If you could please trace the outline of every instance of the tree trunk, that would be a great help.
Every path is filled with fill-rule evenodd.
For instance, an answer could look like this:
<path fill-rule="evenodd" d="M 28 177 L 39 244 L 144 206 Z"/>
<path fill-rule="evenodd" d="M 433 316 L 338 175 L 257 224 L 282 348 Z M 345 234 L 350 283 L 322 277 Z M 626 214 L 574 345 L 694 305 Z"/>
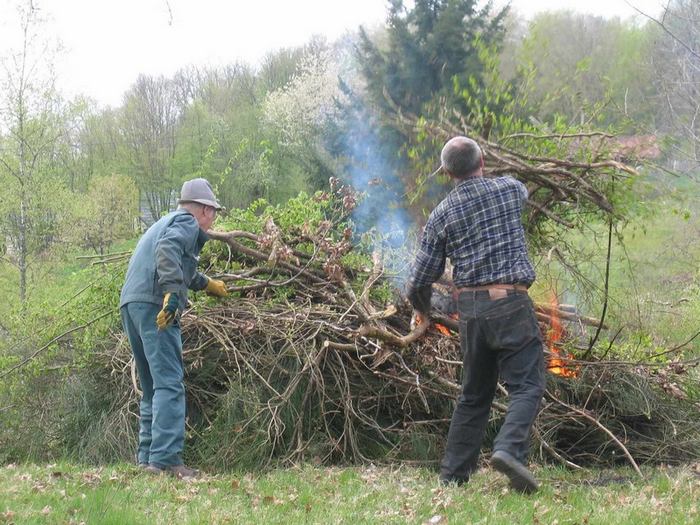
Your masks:
<path fill-rule="evenodd" d="M 18 95 L 18 113 L 19 162 L 20 204 L 20 216 L 18 238 L 18 247 L 19 256 L 18 265 L 20 282 L 19 287 L 20 302 L 23 308 L 26 304 L 27 286 L 27 257 L 28 253 L 27 238 L 27 189 L 25 185 L 27 174 L 27 154 L 25 146 L 25 131 L 24 127 L 25 119 L 24 89 L 22 83 Z M 24 70 L 21 78 L 24 79 Z"/>
<path fill-rule="evenodd" d="M 20 220 L 18 236 L 19 244 L 18 248 L 19 252 L 18 269 L 19 267 L 19 279 L 20 277 L 19 288 L 20 301 L 23 307 L 26 303 L 27 287 L 27 240 L 26 231 L 27 225 L 25 199 L 23 194 L 20 205 Z"/>

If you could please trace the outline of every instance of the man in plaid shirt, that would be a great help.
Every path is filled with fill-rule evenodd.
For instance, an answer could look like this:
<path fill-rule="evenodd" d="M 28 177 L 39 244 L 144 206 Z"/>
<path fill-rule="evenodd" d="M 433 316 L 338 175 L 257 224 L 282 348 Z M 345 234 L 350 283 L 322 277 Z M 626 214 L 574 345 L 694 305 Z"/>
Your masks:
<path fill-rule="evenodd" d="M 465 483 L 476 468 L 482 440 L 499 377 L 505 382 L 510 399 L 504 422 L 494 442 L 490 465 L 508 476 L 512 487 L 521 492 L 532 493 L 538 489 L 537 482 L 525 465 L 529 444 L 530 429 L 537 414 L 545 386 L 543 345 L 532 302 L 526 292 L 536 276 L 528 257 L 521 215 L 527 196 L 526 186 L 511 177 L 487 178 L 483 176 L 483 155 L 477 143 L 466 137 L 454 137 L 445 144 L 441 154 L 442 167 L 458 184 L 433 211 L 426 224 L 408 288 L 408 296 L 416 311 L 416 322 L 427 322 L 430 314 L 431 285 L 443 274 L 446 258 L 451 260 L 460 317 L 460 341 L 463 357 L 463 386 L 452 417 L 445 455 L 441 464 L 440 479 L 442 483 Z"/>

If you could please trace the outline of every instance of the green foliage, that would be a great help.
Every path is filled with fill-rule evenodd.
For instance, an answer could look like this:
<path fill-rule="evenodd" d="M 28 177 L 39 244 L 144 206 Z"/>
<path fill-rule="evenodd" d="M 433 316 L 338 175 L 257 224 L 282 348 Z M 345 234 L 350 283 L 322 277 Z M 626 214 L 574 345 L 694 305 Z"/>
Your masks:
<path fill-rule="evenodd" d="M 304 410 L 302 398 L 294 399 L 284 405 L 284 410 L 276 415 L 274 422 L 269 411 L 260 409 L 266 405 L 269 394 L 264 386 L 258 383 L 246 384 L 239 380 L 228 385 L 228 391 L 218 399 L 212 417 L 212 422 L 195 444 L 195 461 L 211 469 L 242 470 L 253 470 L 273 460 L 274 450 L 277 446 L 284 450 L 283 442 L 277 442 L 275 447 L 271 447 L 268 438 L 268 430 L 271 425 L 282 426 L 289 430 L 280 437 L 282 441 L 291 439 L 297 424 L 308 424 L 314 420 L 314 411 L 319 410 L 310 404 L 311 410 Z M 299 372 L 293 362 L 287 362 L 289 373 Z M 241 421 L 250 421 L 255 423 L 242 425 Z"/>
<path fill-rule="evenodd" d="M 418 0 L 411 8 L 407 8 L 402 0 L 393 0 L 390 4 L 387 26 L 387 45 L 382 46 L 372 41 L 364 31 L 360 32 L 361 39 L 358 51 L 362 73 L 367 82 L 368 93 L 373 102 L 387 109 L 385 94 L 401 109 L 418 115 L 422 114 L 426 103 L 446 98 L 453 105 L 461 109 L 460 101 L 453 96 L 452 84 L 456 78 L 461 84 L 472 78 L 479 82 L 484 68 L 474 44 L 478 39 L 488 45 L 497 44 L 503 37 L 503 21 L 507 8 L 491 16 L 491 4 L 478 11 L 474 0 Z"/>
<path fill-rule="evenodd" d="M 243 230 L 255 233 L 261 233 L 267 219 L 272 218 L 281 229 L 292 234 L 300 234 L 303 229 L 317 230 L 322 221 L 334 221 L 342 216 L 342 212 L 335 204 L 328 194 L 324 192 L 318 192 L 312 197 L 303 192 L 283 204 L 271 205 L 264 199 L 259 199 L 250 204 L 247 208 L 231 210 L 217 222 L 217 226 L 225 230 Z"/>
<path fill-rule="evenodd" d="M 120 327 L 118 308 L 119 290 L 124 278 L 125 265 L 123 260 L 118 266 L 90 266 L 77 270 L 75 262 L 48 268 L 42 289 L 34 294 L 29 304 L 8 309 L 2 320 L 10 335 L 0 345 L 0 376 L 0 397 L 0 440 L 3 444 L 0 461 L 14 461 L 24 458 L 43 460 L 60 457 L 70 457 L 85 461 L 94 461 L 98 458 L 126 459 L 130 456 L 125 447 L 132 447 L 131 440 L 125 440 L 121 432 L 133 436 L 133 422 L 123 415 L 120 419 L 109 411 L 115 401 L 110 378 L 105 369 L 94 365 L 95 357 L 111 344 L 111 334 Z M 11 367 L 21 364 L 24 359 L 30 359 L 18 369 L 10 372 Z M 87 325 L 84 329 L 72 330 Z"/>
<path fill-rule="evenodd" d="M 329 47 L 319 42 L 269 55 L 258 70 L 240 64 L 214 70 L 183 70 L 172 78 L 141 77 L 127 94 L 122 108 L 98 110 L 81 100 L 71 109 L 61 106 L 51 90 L 31 92 L 32 107 L 45 109 L 15 114 L 0 137 L 0 255 L 25 270 L 36 263 L 22 308 L 12 301 L 0 307 L 0 375 L 54 338 L 107 312 L 109 316 L 51 344 L 0 385 L 0 460 L 70 458 L 91 462 L 131 459 L 136 419 L 118 409 L 111 392 L 125 390 L 108 375 L 98 356 L 110 351 L 111 333 L 119 328 L 117 302 L 126 264 L 75 270 L 75 263 L 50 265 L 67 239 L 102 253 L 129 234 L 137 193 L 155 217 L 169 207 L 182 181 L 199 175 L 212 181 L 222 202 L 233 210 L 216 227 L 262 233 L 269 217 L 290 237 L 319 232 L 327 220 L 334 225 L 325 234 L 337 243 L 352 224 L 339 200 L 316 190 L 333 170 L 353 171 L 351 145 L 385 152 L 395 163 L 359 166 L 359 171 L 379 177 L 397 170 L 401 199 L 408 194 L 416 216 L 431 208 L 443 190 L 416 173 L 433 173 L 441 143 L 431 140 L 425 117 L 411 136 L 395 133 L 390 98 L 405 112 L 450 120 L 461 130 L 464 122 L 480 136 L 537 157 L 569 157 L 586 163 L 601 151 L 592 143 L 533 137 L 602 130 L 632 132 L 640 124 L 653 125 L 660 114 L 646 61 L 659 35 L 648 27 L 563 13 L 538 16 L 512 54 L 522 66 L 511 75 L 502 75 L 501 48 L 505 10 L 492 15 L 490 5 L 479 11 L 472 0 L 419 0 L 408 9 L 402 0 L 392 1 L 386 31 L 373 38 L 361 33 L 357 59 L 368 88 L 337 93 L 334 82 L 338 63 L 311 68 L 307 61 Z M 595 350 L 609 356 L 660 362 L 699 351 L 694 320 L 700 316 L 699 254 L 693 243 L 699 232 L 692 202 L 659 211 L 660 177 L 649 177 L 644 187 L 637 178 L 604 177 L 601 189 L 627 223 L 616 224 L 607 321 L 625 328 L 619 337 L 604 333 Z M 588 313 L 600 314 L 605 262 L 606 221 L 579 204 L 555 212 L 575 222 L 580 229 L 563 237 L 559 227 L 547 221 L 530 224 L 530 240 L 538 263 L 540 293 L 550 284 Z M 251 468 L 264 462 L 271 451 L 261 445 L 269 419 L 257 426 L 238 429 L 235 422 L 256 412 L 267 400 L 255 384 L 232 383 L 210 413 L 191 411 L 197 425 L 211 417 L 211 425 L 192 439 L 191 458 L 214 467 Z M 373 231 L 354 241 L 358 248 L 341 259 L 357 292 L 372 270 L 371 250 L 385 242 Z M 415 433 L 392 452 L 417 459 L 435 455 L 437 437 Z M 278 421 L 291 429 L 300 421 L 311 434 L 315 403 L 293 399 Z M 214 271 L 224 269 L 231 259 L 224 246 L 209 243 L 203 255 Z M 385 458 L 387 448 L 362 434 L 362 448 L 369 457 Z M 396 293 L 387 280 L 372 289 L 372 299 L 384 304 Z M 0 285 L 8 298 L 17 277 L 3 264 Z M 272 303 L 285 303 L 294 290 L 281 286 L 268 296 Z M 623 407 L 626 416 L 647 414 L 631 395 Z M 331 454 L 329 443 L 318 443 L 308 457 Z M 689 377 L 682 391 L 697 400 L 697 384 Z M 673 138 L 664 143 L 673 148 L 686 147 L 687 140 Z M 35 164 L 28 163 L 21 144 L 32 146 Z M 341 100 L 355 112 L 338 113 L 333 105 Z M 294 248 L 310 254 L 314 245 L 302 242 Z M 380 117 L 367 109 L 373 102 L 385 111 Z M 201 309 L 209 300 L 199 293 L 194 308 Z M 212 361 L 199 369 L 201 379 L 211 372 Z M 621 397 L 629 382 L 612 389 Z M 326 113 L 314 113 L 321 98 Z M 263 104 L 277 100 L 276 112 Z M 292 361 L 284 364 L 291 374 L 296 370 Z M 679 351 L 663 352 L 688 341 Z M 384 201 L 381 214 L 392 208 Z"/>
<path fill-rule="evenodd" d="M 158 217 L 171 208 L 172 193 L 180 181 L 176 177 L 171 164 L 175 152 L 176 144 L 173 139 L 177 126 L 178 115 L 180 111 L 176 97 L 176 85 L 172 80 L 141 75 L 124 97 L 124 106 L 120 112 L 119 125 L 123 140 L 123 148 L 131 167 L 132 176 L 153 217 Z"/>
<path fill-rule="evenodd" d="M 431 176 L 445 140 L 444 133 L 435 131 L 436 127 L 455 133 L 467 134 L 482 142 L 487 140 L 511 151 L 531 160 L 533 164 L 546 163 L 548 159 L 566 159 L 572 163 L 591 164 L 600 159 L 613 158 L 614 141 L 602 140 L 598 135 L 605 132 L 613 136 L 617 131 L 614 127 L 602 128 L 600 119 L 582 123 L 573 122 L 564 115 L 554 114 L 546 123 L 533 117 L 538 108 L 537 98 L 533 96 L 533 70 L 522 76 L 517 84 L 501 76 L 500 57 L 497 48 L 478 41 L 474 44 L 484 68 L 480 79 L 471 76 L 464 83 L 455 78 L 452 87 L 455 96 L 460 99 L 463 110 L 457 111 L 455 106 L 441 100 L 431 111 L 439 115 L 436 119 L 420 118 L 410 127 L 405 147 L 412 165 L 405 182 L 411 189 L 408 193 L 412 209 L 422 216 L 424 210 L 431 210 L 452 186 L 452 181 L 445 176 L 436 180 Z M 587 179 L 593 188 L 611 203 L 618 217 L 629 217 L 644 203 L 639 200 L 641 178 L 622 173 L 612 167 L 598 167 L 595 178 Z M 583 231 L 589 222 L 606 221 L 607 212 L 592 202 L 582 198 L 550 207 L 561 219 Z M 534 250 L 548 249 L 558 241 L 563 228 L 545 215 L 531 211 L 525 218 L 527 231 Z M 558 201 L 555 190 L 545 185 L 532 185 L 530 198 L 536 203 Z M 602 100 L 586 108 L 598 116 L 606 104 Z M 486 173 L 493 173 L 489 151 L 486 147 Z M 494 160 L 499 173 L 508 174 L 507 166 Z"/>
<path fill-rule="evenodd" d="M 700 252 L 695 242 L 700 226 L 698 214 L 684 207 L 684 197 L 671 190 L 666 190 L 667 197 L 654 200 L 640 199 L 630 216 L 629 222 L 616 224 L 613 238 L 606 323 L 612 330 L 602 332 L 597 349 L 611 358 L 636 361 L 663 361 L 696 356 L 700 350 L 699 339 L 690 340 L 699 329 L 693 320 L 698 318 L 700 299 L 700 275 L 697 268 Z M 575 304 L 579 310 L 589 315 L 597 316 L 602 313 L 607 249 L 607 225 L 591 220 L 581 232 L 570 232 L 560 238 L 557 250 L 566 249 L 569 259 L 558 259 L 556 250 L 539 259 L 534 293 L 537 300 L 551 302 L 550 288 L 557 292 L 560 303 Z M 652 357 L 677 346 L 678 350 L 657 358 Z M 695 202 L 695 192 L 687 195 L 687 202 Z M 576 261 L 574 267 L 568 261 Z M 618 327 L 622 332 L 616 335 Z"/>
<path fill-rule="evenodd" d="M 33 173 L 31 177 L 19 179 L 10 173 L 0 171 L 0 182 L 3 188 L 3 198 L 0 202 L 0 232 L 9 243 L 12 255 L 10 259 L 14 264 L 19 265 L 19 254 L 23 248 L 26 251 L 30 265 L 37 258 L 62 241 L 71 226 L 72 196 L 62 181 L 47 170 Z"/>
<path fill-rule="evenodd" d="M 487 93 L 485 86 L 488 67 L 481 52 L 482 48 L 498 48 L 504 36 L 503 22 L 507 7 L 492 15 L 492 4 L 488 3 L 480 10 L 474 0 L 420 0 L 409 7 L 401 0 L 394 0 L 390 4 L 385 32 L 378 33 L 374 39 L 362 29 L 357 49 L 358 67 L 365 84 L 363 96 L 353 95 L 347 111 L 344 155 L 351 159 L 347 171 L 361 188 L 375 178 L 383 181 L 386 189 L 376 190 L 378 203 L 375 208 L 382 210 L 389 206 L 401 211 L 405 208 L 416 217 L 431 206 L 422 198 L 420 173 L 432 173 L 436 166 L 436 150 L 432 147 L 427 155 L 416 145 L 412 133 L 420 130 L 408 132 L 396 122 L 402 114 L 437 118 L 444 106 L 466 116 L 474 109 L 463 95 L 461 86 L 472 86 L 472 96 Z"/>
<path fill-rule="evenodd" d="M 108 251 L 116 241 L 133 237 L 135 221 L 138 213 L 138 195 L 136 186 L 129 177 L 117 175 L 101 177 L 95 177 L 90 180 L 88 192 L 84 197 L 76 202 L 75 232 L 79 245 L 85 248 L 89 248 L 101 255 Z"/>
<path fill-rule="evenodd" d="M 528 24 L 526 36 L 507 52 L 515 54 L 515 62 L 520 65 L 516 78 L 527 79 L 535 116 L 542 121 L 550 121 L 557 115 L 563 116 L 570 124 L 592 122 L 605 127 L 611 124 L 622 125 L 630 132 L 653 121 L 655 106 L 649 103 L 653 95 L 652 71 L 648 60 L 654 43 L 650 26 L 639 26 L 629 22 L 564 11 L 540 13 Z"/>

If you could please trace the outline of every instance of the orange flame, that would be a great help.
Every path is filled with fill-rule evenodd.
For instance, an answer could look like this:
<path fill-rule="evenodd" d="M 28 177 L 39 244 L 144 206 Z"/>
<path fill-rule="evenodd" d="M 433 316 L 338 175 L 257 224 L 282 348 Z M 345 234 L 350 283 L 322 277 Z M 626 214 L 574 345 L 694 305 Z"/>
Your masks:
<path fill-rule="evenodd" d="M 573 358 L 570 354 L 560 351 L 557 347 L 563 335 L 563 330 L 560 318 L 558 314 L 559 308 L 558 300 L 556 295 L 553 291 L 551 302 L 552 307 L 551 316 L 551 326 L 548 332 L 548 346 L 551 353 L 547 367 L 550 372 L 565 377 L 577 377 L 578 373 L 575 369 L 567 365 L 566 360 Z"/>
<path fill-rule="evenodd" d="M 442 335 L 449 337 L 453 334 L 452 333 L 449 328 L 444 325 L 440 323 L 434 322 L 436 323 L 433 323 L 434 328 L 438 330 Z M 415 321 L 415 325 L 417 326 L 421 324 L 420 318 L 416 318 Z"/>
<path fill-rule="evenodd" d="M 450 330 L 445 325 L 438 323 L 434 323 L 434 327 L 443 335 L 448 337 L 452 335 Z"/>

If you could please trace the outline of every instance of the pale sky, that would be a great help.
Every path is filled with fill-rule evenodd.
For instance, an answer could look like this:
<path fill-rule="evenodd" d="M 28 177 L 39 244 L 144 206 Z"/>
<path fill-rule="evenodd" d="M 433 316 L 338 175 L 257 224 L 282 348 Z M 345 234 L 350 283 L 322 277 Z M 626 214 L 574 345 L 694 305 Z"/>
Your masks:
<path fill-rule="evenodd" d="M 170 75 L 186 65 L 217 66 L 242 61 L 255 65 L 266 53 L 284 47 L 297 46 L 307 42 L 312 35 L 323 35 L 332 40 L 361 25 L 372 27 L 381 24 L 385 18 L 387 1 L 381 0 L 33 0 L 48 20 L 46 33 L 60 40 L 64 48 L 56 64 L 59 88 L 68 97 L 83 93 L 104 105 L 120 105 L 123 95 L 140 73 Z M 511 4 L 520 13 L 528 17 L 539 11 L 565 9 L 605 16 L 633 17 L 636 12 L 623 0 L 512 0 Z M 16 5 L 22 0 L 0 0 L 0 54 L 4 55 L 13 44 L 8 42 L 17 31 Z M 660 11 L 663 0 L 628 0 L 641 9 L 656 16 Z M 496 0 L 501 6 L 506 0 Z"/>

